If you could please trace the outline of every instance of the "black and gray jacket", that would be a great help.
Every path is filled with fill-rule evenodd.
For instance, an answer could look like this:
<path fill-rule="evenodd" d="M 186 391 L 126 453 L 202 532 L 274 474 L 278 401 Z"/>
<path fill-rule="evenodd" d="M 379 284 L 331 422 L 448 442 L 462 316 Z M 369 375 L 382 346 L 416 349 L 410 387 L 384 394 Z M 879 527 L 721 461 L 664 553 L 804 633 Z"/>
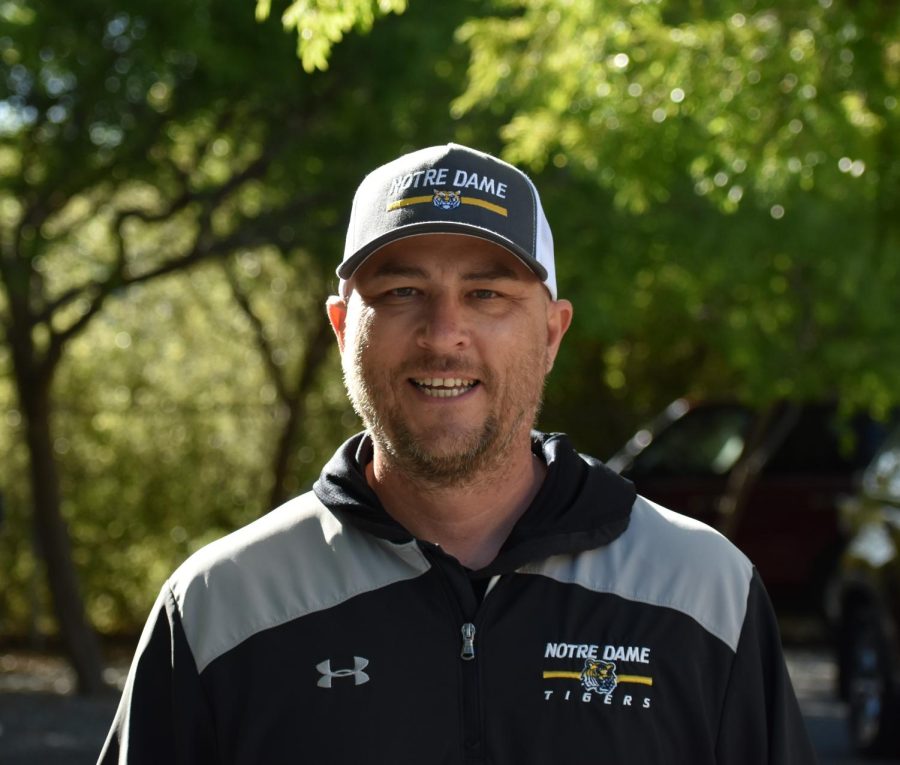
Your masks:
<path fill-rule="evenodd" d="M 101 763 L 430 764 L 704 763 L 801 765 L 815 762 L 785 667 L 770 604 L 752 564 L 717 532 L 635 495 L 632 485 L 593 459 L 575 453 L 565 436 L 534 434 L 534 450 L 549 466 L 542 488 L 490 567 L 471 572 L 433 545 L 414 539 L 388 516 L 364 480 L 362 467 L 371 457 L 371 442 L 362 435 L 348 441 L 327 465 L 313 490 L 193 555 L 165 584 L 144 630 Z"/>

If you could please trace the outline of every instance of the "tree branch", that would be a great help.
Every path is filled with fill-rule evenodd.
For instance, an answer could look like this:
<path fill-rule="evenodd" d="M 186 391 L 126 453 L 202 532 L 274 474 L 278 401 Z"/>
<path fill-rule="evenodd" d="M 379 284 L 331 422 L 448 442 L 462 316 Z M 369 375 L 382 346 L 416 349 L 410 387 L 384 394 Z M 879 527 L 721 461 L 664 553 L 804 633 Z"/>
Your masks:
<path fill-rule="evenodd" d="M 232 291 L 234 298 L 253 328 L 254 336 L 263 358 L 264 363 L 270 374 L 279 396 L 282 401 L 287 401 L 290 395 L 283 370 L 275 361 L 274 349 L 266 336 L 265 329 L 260 318 L 253 309 L 248 296 L 243 290 L 228 263 L 223 263 L 223 269 Z"/>
<path fill-rule="evenodd" d="M 63 350 L 68 341 L 79 334 L 102 308 L 106 300 L 114 291 L 149 281 L 191 267 L 211 258 L 226 255 L 237 250 L 256 247 L 272 243 L 272 226 L 267 218 L 256 218 L 252 228 L 245 227 L 218 241 L 211 241 L 198 235 L 191 250 L 185 254 L 172 258 L 145 272 L 133 275 L 124 272 L 103 282 L 94 282 L 86 288 L 84 294 L 93 289 L 95 294 L 87 310 L 72 324 L 64 330 L 52 333 L 44 361 L 45 372 L 52 370 L 60 359 Z M 280 213 L 287 212 L 283 208 Z"/>
<path fill-rule="evenodd" d="M 264 152 L 240 172 L 235 174 L 215 190 L 204 192 L 192 192 L 186 189 L 163 210 L 153 213 L 140 208 L 128 208 L 117 212 L 112 225 L 117 234 L 117 259 L 114 267 L 116 273 L 124 272 L 127 267 L 127 256 L 122 229 L 128 219 L 137 219 L 148 224 L 163 222 L 197 201 L 204 205 L 200 220 L 201 240 L 209 234 L 212 215 L 216 208 L 228 195 L 248 181 L 263 176 L 276 152 Z M 100 282 L 95 280 L 70 288 L 45 306 L 35 319 L 35 323 L 49 323 L 55 313 L 77 299 L 98 289 L 102 289 L 107 280 Z"/>

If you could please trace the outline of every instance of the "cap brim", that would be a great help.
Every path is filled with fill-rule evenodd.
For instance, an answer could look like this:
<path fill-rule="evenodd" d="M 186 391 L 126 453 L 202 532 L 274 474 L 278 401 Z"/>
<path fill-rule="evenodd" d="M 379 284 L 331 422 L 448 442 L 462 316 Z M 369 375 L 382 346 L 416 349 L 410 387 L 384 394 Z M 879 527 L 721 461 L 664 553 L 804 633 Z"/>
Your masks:
<path fill-rule="evenodd" d="M 337 270 L 337 275 L 344 280 L 348 280 L 365 261 L 370 256 L 391 242 L 423 234 L 442 233 L 466 235 L 492 242 L 502 247 L 518 258 L 544 282 L 548 277 L 547 270 L 535 259 L 512 241 L 494 232 L 471 224 L 448 221 L 415 223 L 398 227 L 372 240 L 343 262 Z"/>

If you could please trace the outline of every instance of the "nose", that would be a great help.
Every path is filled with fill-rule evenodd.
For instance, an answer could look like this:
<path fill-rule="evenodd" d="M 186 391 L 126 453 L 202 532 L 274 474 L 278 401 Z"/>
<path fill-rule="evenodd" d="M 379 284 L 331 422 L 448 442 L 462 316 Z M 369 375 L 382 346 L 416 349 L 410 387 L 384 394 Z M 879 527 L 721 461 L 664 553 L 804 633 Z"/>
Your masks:
<path fill-rule="evenodd" d="M 442 294 L 432 296 L 426 304 L 422 322 L 417 339 L 419 346 L 436 353 L 444 353 L 457 352 L 467 347 L 470 341 L 469 329 L 464 314 L 464 308 L 459 299 L 451 295 Z"/>

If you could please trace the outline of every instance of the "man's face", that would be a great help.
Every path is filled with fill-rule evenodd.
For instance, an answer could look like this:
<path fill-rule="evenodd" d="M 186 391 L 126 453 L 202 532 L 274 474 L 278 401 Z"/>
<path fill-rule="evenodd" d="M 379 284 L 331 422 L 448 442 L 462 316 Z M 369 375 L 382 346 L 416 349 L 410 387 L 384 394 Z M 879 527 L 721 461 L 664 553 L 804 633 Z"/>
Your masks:
<path fill-rule="evenodd" d="M 393 242 L 369 258 L 354 275 L 346 304 L 332 302 L 328 309 L 341 346 L 344 375 L 350 399 L 364 421 L 387 465 L 438 486 L 464 482 L 466 477 L 503 462 L 512 449 L 529 448 L 529 433 L 540 405 L 543 385 L 572 312 L 567 301 L 552 301 L 537 277 L 512 254 L 495 244 L 473 237 L 444 234 L 425 234 Z"/>

